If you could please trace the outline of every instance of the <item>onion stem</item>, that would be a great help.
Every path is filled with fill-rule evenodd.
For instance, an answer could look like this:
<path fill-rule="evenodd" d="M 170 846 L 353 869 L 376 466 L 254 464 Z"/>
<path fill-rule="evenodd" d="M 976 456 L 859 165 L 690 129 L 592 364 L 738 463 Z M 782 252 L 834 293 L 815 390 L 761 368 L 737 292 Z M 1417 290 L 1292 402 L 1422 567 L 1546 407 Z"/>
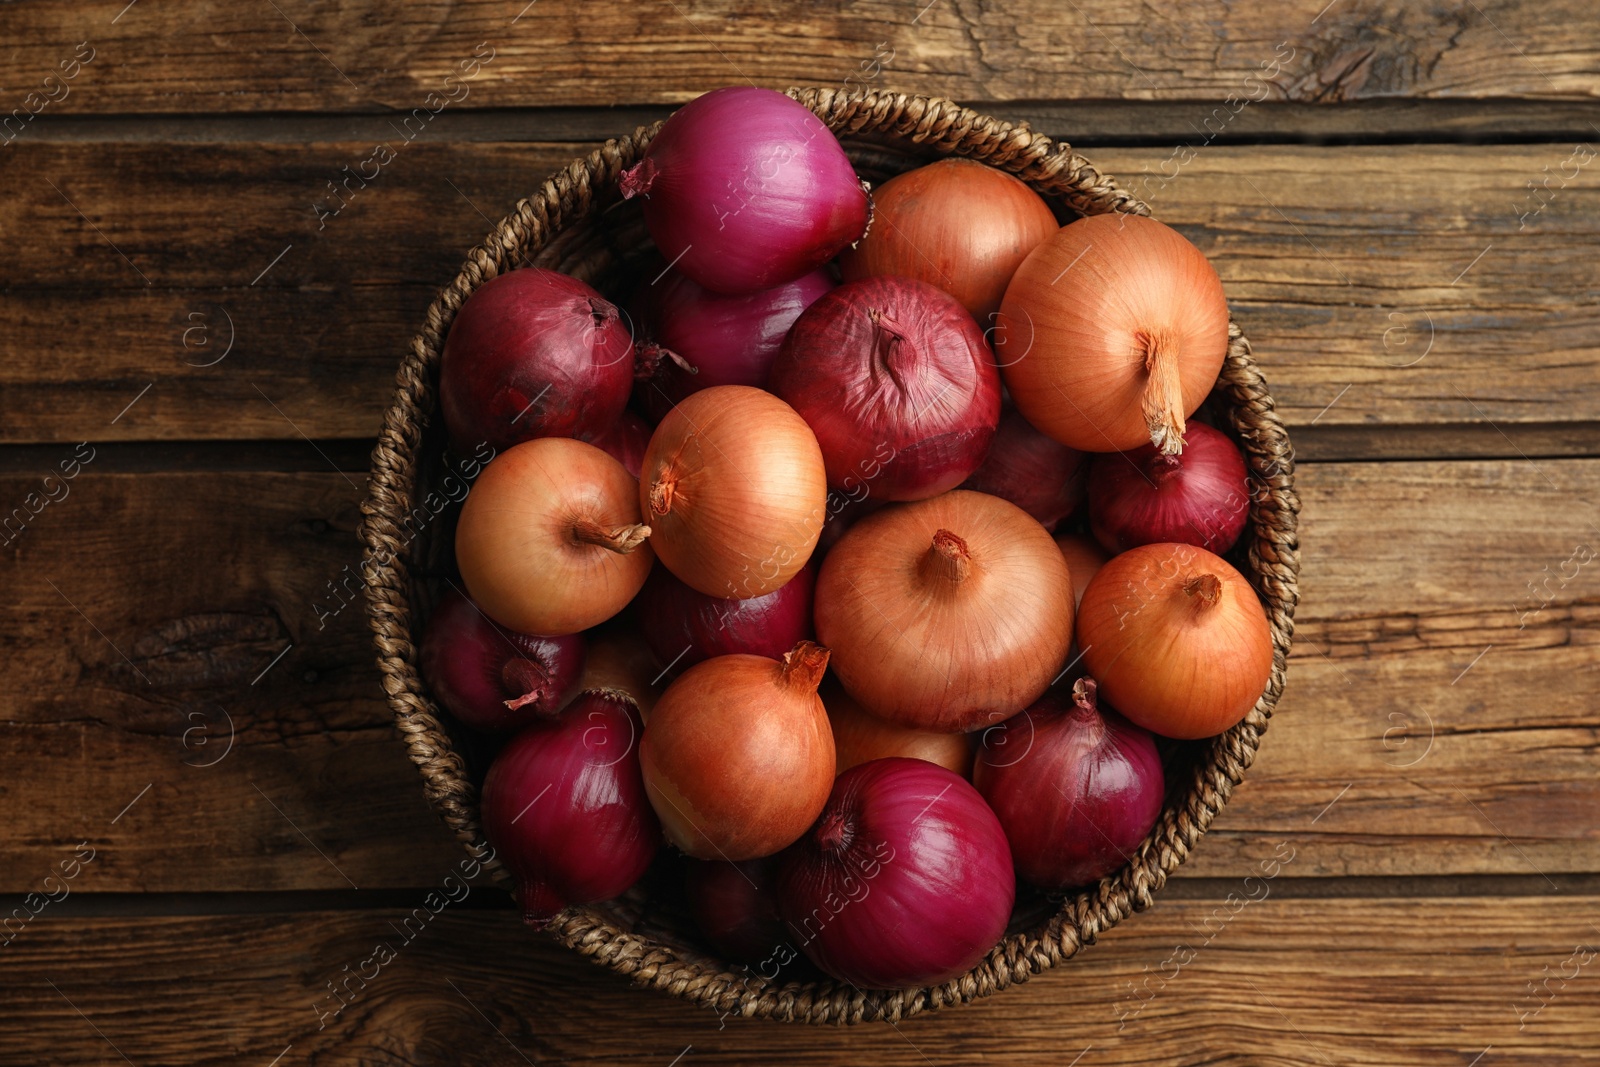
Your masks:
<path fill-rule="evenodd" d="M 550 680 L 548 672 L 534 661 L 520 657 L 507 660 L 501 668 L 502 683 L 507 691 L 519 694 L 503 702 L 508 709 L 516 710 L 528 704 L 537 702 L 547 696 Z"/>
<path fill-rule="evenodd" d="M 845 811 L 840 807 L 825 812 L 818 825 L 815 837 L 818 847 L 825 851 L 839 852 L 848 847 L 854 838 L 854 828 Z"/>
<path fill-rule="evenodd" d="M 829 649 L 814 642 L 802 640 L 792 650 L 784 654 L 780 671 L 783 683 L 791 688 L 807 693 L 814 693 L 822 681 L 831 653 Z"/>
<path fill-rule="evenodd" d="M 572 539 L 578 543 L 595 545 L 619 554 L 631 553 L 650 536 L 651 530 L 647 524 L 628 524 L 608 530 L 592 520 L 577 520 L 572 525 Z"/>
<path fill-rule="evenodd" d="M 651 514 L 657 516 L 663 516 L 670 513 L 675 496 L 676 478 L 663 474 L 652 483 L 649 498 L 649 503 Z"/>
<path fill-rule="evenodd" d="M 657 169 L 652 159 L 647 157 L 639 163 L 624 170 L 619 179 L 619 188 L 624 199 L 630 199 L 641 194 L 648 194 L 658 173 Z"/>
<path fill-rule="evenodd" d="M 933 535 L 931 548 L 924 558 L 932 574 L 954 583 L 962 582 L 969 576 L 971 568 L 971 558 L 968 544 L 964 539 L 950 531 L 941 528 Z"/>
<path fill-rule="evenodd" d="M 1162 328 L 1140 330 L 1135 336 L 1144 349 L 1146 370 L 1150 376 L 1142 396 L 1141 407 L 1153 443 L 1160 452 L 1169 455 L 1182 454 L 1185 424 L 1178 358 L 1178 343 L 1175 331 Z"/>
<path fill-rule="evenodd" d="M 1190 577 L 1184 582 L 1183 589 L 1188 596 L 1196 599 L 1196 608 L 1208 608 L 1216 604 L 1220 596 L 1221 582 L 1217 576 L 1206 573 Z"/>

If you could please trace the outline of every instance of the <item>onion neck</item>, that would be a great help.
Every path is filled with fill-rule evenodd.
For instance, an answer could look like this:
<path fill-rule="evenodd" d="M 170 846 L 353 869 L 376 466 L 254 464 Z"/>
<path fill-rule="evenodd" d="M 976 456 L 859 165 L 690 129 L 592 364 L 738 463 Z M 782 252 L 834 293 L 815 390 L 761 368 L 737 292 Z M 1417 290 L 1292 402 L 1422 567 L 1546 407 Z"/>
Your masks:
<path fill-rule="evenodd" d="M 506 660 L 501 669 L 501 680 L 504 691 L 513 695 L 503 702 L 508 709 L 517 710 L 530 704 L 537 704 L 549 698 L 550 677 L 547 671 L 535 661 L 520 657 Z M 543 714 L 549 712 L 549 708 L 535 708 Z"/>
<path fill-rule="evenodd" d="M 1216 605 L 1220 598 L 1222 584 L 1219 578 L 1209 573 L 1203 573 L 1185 578 L 1182 588 L 1197 613 L 1207 611 Z"/>
<path fill-rule="evenodd" d="M 1097 683 L 1091 678 L 1086 676 L 1075 681 L 1072 691 L 1073 708 L 1067 713 L 1079 722 L 1084 729 L 1083 740 L 1090 747 L 1098 747 L 1107 733 L 1107 723 L 1097 704 Z"/>
<path fill-rule="evenodd" d="M 638 163 L 624 170 L 619 179 L 619 189 L 624 199 L 630 199 L 636 196 L 648 194 L 658 174 L 657 168 L 651 159 L 647 157 Z"/>
<path fill-rule="evenodd" d="M 1185 425 L 1179 361 L 1179 347 L 1176 332 L 1168 328 L 1138 330 L 1136 337 L 1144 352 L 1145 368 L 1149 376 L 1142 396 L 1141 407 L 1152 442 L 1159 452 L 1168 455 L 1182 454 Z"/>
<path fill-rule="evenodd" d="M 931 547 L 923 558 L 924 572 L 928 576 L 943 579 L 953 584 L 966 580 L 971 570 L 971 557 L 968 544 L 964 539 L 950 531 L 941 528 L 933 535 Z"/>
<path fill-rule="evenodd" d="M 804 693 L 815 693 L 823 678 L 831 653 L 828 648 L 810 641 L 801 640 L 791 651 L 784 654 L 780 671 L 781 680 L 784 686 L 793 691 Z"/>
<path fill-rule="evenodd" d="M 591 520 L 577 520 L 571 526 L 571 536 L 574 543 L 593 545 L 624 555 L 632 552 L 650 536 L 651 530 L 647 524 L 630 524 L 608 529 Z"/>
<path fill-rule="evenodd" d="M 654 342 L 646 341 L 638 344 L 635 349 L 635 381 L 653 381 L 661 372 L 661 363 L 668 362 L 674 364 L 685 373 L 693 375 L 698 373 L 698 368 L 676 352 Z"/>
<path fill-rule="evenodd" d="M 1157 451 L 1146 460 L 1145 467 L 1147 475 L 1158 484 L 1164 483 L 1176 475 L 1182 468 L 1183 464 L 1180 456 Z"/>
<path fill-rule="evenodd" d="M 905 385 L 905 376 L 917 365 L 919 353 L 908 332 L 884 311 L 874 308 L 868 310 L 868 315 L 873 327 L 873 343 L 872 348 L 876 365 L 882 368 L 903 392 Z"/>
<path fill-rule="evenodd" d="M 649 495 L 649 509 L 652 516 L 658 517 L 667 515 L 671 511 L 676 495 L 677 478 L 668 470 L 664 470 L 652 483 Z"/>
<path fill-rule="evenodd" d="M 815 834 L 815 842 L 820 849 L 826 852 L 838 853 L 848 848 L 855 838 L 855 826 L 844 810 L 827 810 L 819 820 Z"/>

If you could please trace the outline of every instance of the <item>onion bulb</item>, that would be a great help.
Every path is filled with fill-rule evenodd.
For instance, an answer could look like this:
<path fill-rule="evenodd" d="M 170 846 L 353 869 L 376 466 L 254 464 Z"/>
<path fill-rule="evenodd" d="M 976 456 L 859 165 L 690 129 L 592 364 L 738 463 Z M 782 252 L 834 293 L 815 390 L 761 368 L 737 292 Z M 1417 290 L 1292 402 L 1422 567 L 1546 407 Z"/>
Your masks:
<path fill-rule="evenodd" d="M 987 955 L 1005 931 L 1016 895 L 1010 850 L 999 821 L 971 784 L 951 772 L 922 760 L 889 757 L 857 766 L 839 777 L 820 819 L 782 858 L 778 884 L 780 909 L 793 942 L 827 974 L 861 988 L 900 988 L 938 984 L 966 973 Z"/>
<path fill-rule="evenodd" d="M 826 464 L 829 486 L 850 492 L 864 487 L 870 497 L 881 500 L 921 500 L 959 485 L 984 461 L 1000 415 L 1000 382 L 991 352 L 975 322 L 953 297 L 925 283 L 899 277 L 875 277 L 843 285 L 815 301 L 795 322 L 771 370 L 769 388 L 795 408 L 815 432 Z"/>
<path fill-rule="evenodd" d="M 1265 690 L 1273 664 L 1273 643 L 1267 618 L 1255 591 L 1239 572 L 1215 554 L 1186 544 L 1156 544 L 1134 548 L 1112 558 L 1097 573 L 1082 597 L 1077 635 L 1087 670 L 1100 684 L 1100 695 L 1135 723 L 1166 737 L 1183 740 L 1211 737 L 1243 720 Z"/>
<path fill-rule="evenodd" d="M 840 270 L 846 282 L 870 276 L 897 275 L 927 282 L 954 296 L 980 324 L 989 325 L 1014 272 L 1030 252 L 1059 228 L 1053 213 L 1038 194 L 1012 175 L 965 158 L 950 157 L 893 177 L 875 190 L 873 222 L 868 236 L 840 255 Z"/>
<path fill-rule="evenodd" d="M 999 312 L 995 341 L 1002 374 L 1015 403 L 1031 424 L 1061 443 L 1088 452 L 1122 451 L 1149 442 L 1168 455 L 1182 452 L 1185 421 L 1210 393 L 1222 366 L 1228 345 L 1228 312 L 1221 282 L 1205 255 L 1177 231 L 1148 217 L 1122 214 L 1089 215 L 1066 226 L 1034 250 L 1014 275 Z"/>
<path fill-rule="evenodd" d="M 644 795 L 637 744 L 642 727 L 636 710 L 628 701 L 586 692 L 557 719 L 536 725 L 518 735 L 494 758 L 483 785 L 481 807 L 485 834 L 514 879 L 514 894 L 527 922 L 541 927 L 566 906 L 609 899 L 624 892 L 640 878 L 658 851 L 661 839 L 659 824 Z"/>
<path fill-rule="evenodd" d="M 634 603 L 645 639 L 665 671 L 683 671 L 702 661 L 722 655 L 744 653 L 777 658 L 812 635 L 811 609 L 816 570 L 808 564 L 783 586 L 762 596 L 738 600 L 707 596 L 687 586 L 664 568 L 655 568 Z"/>
<path fill-rule="evenodd" d="M 1074 684 L 1071 704 L 1050 693 L 1020 715 L 985 732 L 974 770 L 974 784 L 995 812 L 1005 830 L 1020 878 L 1048 891 L 1090 884 L 1124 866 L 1150 831 L 1162 811 L 1165 783 L 1160 757 L 1152 734 L 1096 702 L 1096 682 L 1083 677 Z"/>
<path fill-rule="evenodd" d="M 456 533 L 456 558 L 468 592 L 490 617 L 511 630 L 560 636 L 593 627 L 621 611 L 641 588 L 653 563 L 646 540 L 651 530 L 640 522 L 636 483 L 620 463 L 599 448 L 573 439 L 551 437 L 526 442 L 501 453 L 484 468 L 464 502 Z"/>
<path fill-rule="evenodd" d="M 589 633 L 589 645 L 577 686 L 580 695 L 596 693 L 627 701 L 637 708 L 642 719 L 647 722 L 656 701 L 665 689 L 659 682 L 661 674 L 653 653 L 638 632 L 619 618 Z"/>
<path fill-rule="evenodd" d="M 524 268 L 491 278 L 471 294 L 454 317 L 441 356 L 439 387 L 444 422 L 455 448 L 470 453 L 476 442 L 485 441 L 499 452 L 530 438 L 601 433 L 616 422 L 627 401 L 635 372 L 631 331 L 615 307 L 582 280 L 542 268 Z"/>
<path fill-rule="evenodd" d="M 822 810 L 834 778 L 835 757 L 828 719 L 816 690 L 828 663 L 829 650 L 803 641 L 780 660 L 743 653 L 718 657 L 694 666 L 669 686 L 657 703 L 644 734 L 641 757 L 645 786 L 669 840 L 688 855 L 704 859 L 743 860 L 774 854 L 803 834 Z"/>
<path fill-rule="evenodd" d="M 1094 456 L 1088 481 L 1090 523 L 1095 536 L 1107 550 L 1114 553 L 1145 544 L 1180 541 L 1220 554 L 1231 548 L 1244 528 L 1248 513 L 1249 493 L 1247 469 L 1239 449 L 1226 435 L 1202 423 L 1190 422 L 1187 428 L 1183 455 L 1168 455 L 1147 444 L 1126 452 Z"/>
<path fill-rule="evenodd" d="M 998 496 L 1019 506 L 1051 532 L 1075 510 L 1084 497 L 1087 462 L 1083 453 L 1058 443 L 1036 430 L 1009 404 L 1002 411 L 998 427 L 984 463 L 962 484 L 962 488 Z"/>
<path fill-rule="evenodd" d="M 772 394 L 747 386 L 720 386 L 695 393 L 676 406 L 657 427 L 646 454 L 639 486 L 639 506 L 653 532 L 651 544 L 664 565 L 687 585 L 708 596 L 739 599 L 761 596 L 785 585 L 809 559 L 818 540 L 825 512 L 827 489 L 822 457 L 812 431 L 794 410 Z"/>
<path fill-rule="evenodd" d="M 1069 569 L 1048 533 L 1021 509 L 996 497 L 958 489 L 929 500 L 882 510 L 851 527 L 825 558 L 819 574 L 814 610 L 817 635 L 833 649 L 833 667 L 845 689 L 867 710 L 894 723 L 937 732 L 963 731 L 1007 719 L 1036 700 L 1061 670 L 1072 638 L 1074 607 Z"/>
<path fill-rule="evenodd" d="M 511 631 L 495 624 L 479 607 L 458 591 L 446 591 L 430 617 L 420 645 L 420 669 L 441 704 L 464 725 L 489 733 L 510 733 L 542 718 L 552 718 L 576 692 L 585 659 L 585 639 L 578 634 L 547 638 Z"/>
<path fill-rule="evenodd" d="M 644 196 L 644 221 L 658 249 L 676 268 L 710 290 L 731 294 L 748 293 L 781 285 L 816 269 L 864 234 L 869 216 L 869 199 L 840 144 L 815 113 L 780 92 L 754 87 L 730 87 L 703 94 L 677 110 L 656 134 L 642 160 L 622 174 L 620 186 L 623 197 Z"/>
<path fill-rule="evenodd" d="M 837 774 L 879 758 L 898 757 L 922 759 L 942 767 L 970 779 L 973 757 L 972 735 L 925 731 L 890 723 L 868 713 L 833 680 L 826 680 L 820 690 L 829 718 L 835 745 Z"/>
<path fill-rule="evenodd" d="M 762 963 L 788 942 L 788 938 L 778 911 L 774 882 L 777 871 L 777 856 L 739 862 L 689 860 L 685 880 L 685 887 L 692 918 L 711 946 L 726 960 L 753 965 Z"/>

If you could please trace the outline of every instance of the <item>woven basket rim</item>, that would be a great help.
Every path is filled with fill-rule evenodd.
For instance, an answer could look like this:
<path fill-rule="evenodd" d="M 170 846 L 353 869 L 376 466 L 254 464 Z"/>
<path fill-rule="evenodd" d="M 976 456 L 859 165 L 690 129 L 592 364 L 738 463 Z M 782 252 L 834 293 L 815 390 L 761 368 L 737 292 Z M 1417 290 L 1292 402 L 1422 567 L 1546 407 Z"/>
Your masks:
<path fill-rule="evenodd" d="M 671 946 L 618 925 L 596 906 L 571 907 L 548 927 L 562 944 L 637 981 L 712 1008 L 718 1013 L 818 1023 L 892 1022 L 943 1006 L 980 999 L 1050 969 L 1152 899 L 1210 825 L 1250 766 L 1284 683 L 1298 592 L 1298 511 L 1292 447 L 1243 332 L 1230 320 L 1228 353 L 1214 394 L 1260 488 L 1251 494 L 1247 576 L 1263 601 L 1272 630 L 1274 657 L 1268 689 L 1243 721 L 1211 742 L 1178 801 L 1170 804 L 1129 865 L 1065 902 L 1046 923 L 1003 939 L 971 972 L 936 987 L 894 991 L 863 990 L 831 981 L 777 982 L 686 958 Z M 479 825 L 475 789 L 418 672 L 402 522 L 410 513 L 424 430 L 437 411 L 434 376 L 454 311 L 482 283 L 524 262 L 570 224 L 588 219 L 624 169 L 643 155 L 661 122 L 602 145 L 551 176 L 469 252 L 460 272 L 436 297 L 397 372 L 395 392 L 373 455 L 359 533 L 363 546 L 362 572 L 381 681 L 409 755 L 421 772 L 428 801 L 469 852 L 505 880 Z M 878 91 L 792 90 L 788 94 L 818 115 L 841 139 L 882 138 L 935 153 L 973 157 L 1017 176 L 1045 196 L 1085 215 L 1113 211 L 1149 215 L 1149 209 L 1066 144 L 942 99 Z"/>

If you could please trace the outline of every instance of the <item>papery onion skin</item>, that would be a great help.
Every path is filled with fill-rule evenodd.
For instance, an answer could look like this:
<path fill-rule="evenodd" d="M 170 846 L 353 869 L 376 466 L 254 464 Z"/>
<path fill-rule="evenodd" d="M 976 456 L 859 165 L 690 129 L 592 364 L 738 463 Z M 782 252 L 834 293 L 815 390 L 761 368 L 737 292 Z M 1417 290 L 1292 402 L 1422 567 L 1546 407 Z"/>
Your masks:
<path fill-rule="evenodd" d="M 584 662 L 586 642 L 581 634 L 546 637 L 513 632 L 495 624 L 475 603 L 452 589 L 443 595 L 430 617 L 420 645 L 420 669 L 437 699 L 454 717 L 467 726 L 486 733 L 508 733 L 555 714 L 576 692 Z"/>
<path fill-rule="evenodd" d="M 841 774 L 851 768 L 877 759 L 896 757 L 923 759 L 970 780 L 973 762 L 973 735 L 919 730 L 881 720 L 866 711 L 831 677 L 819 690 L 828 713 L 836 750 L 836 773 Z"/>
<path fill-rule="evenodd" d="M 1226 435 L 1200 422 L 1188 423 L 1184 452 L 1170 457 L 1149 444 L 1126 452 L 1094 456 L 1089 469 L 1090 525 L 1098 541 L 1113 554 L 1148 543 L 1188 543 L 1220 555 L 1232 548 L 1246 525 L 1249 502 L 1248 474 L 1241 452 Z"/>
<path fill-rule="evenodd" d="M 784 585 L 762 596 L 740 600 L 707 596 L 686 585 L 664 568 L 655 568 L 635 602 L 643 634 L 663 669 L 678 673 L 715 656 L 745 653 L 776 659 L 813 634 L 811 609 L 816 571 L 808 564 Z"/>
<path fill-rule="evenodd" d="M 468 593 L 491 618 L 506 627 L 528 633 L 569 634 L 595 626 L 621 611 L 643 585 L 652 564 L 648 527 L 640 523 L 636 482 L 618 462 L 597 447 L 576 440 L 552 437 L 526 442 L 501 453 L 483 469 L 463 505 L 456 533 L 456 557 Z"/>
<path fill-rule="evenodd" d="M 1130 719 L 1154 733 L 1180 740 L 1207 738 L 1224 732 L 1246 716 L 1267 687 L 1274 659 L 1271 631 L 1261 602 L 1247 580 L 1226 561 L 1202 549 L 1182 543 L 1139 546 L 1112 558 L 1092 579 L 1080 606 L 1077 635 L 1086 668 L 1100 685 L 1100 695 Z"/>
<path fill-rule="evenodd" d="M 566 906 L 610 899 L 627 890 L 641 877 L 661 846 L 660 826 L 645 796 L 638 760 L 638 740 L 644 730 L 635 708 L 627 702 L 597 694 L 585 694 L 557 719 L 521 732 L 497 755 L 484 781 L 481 807 L 485 834 L 515 880 L 515 896 L 527 922 L 541 927 Z"/>
<path fill-rule="evenodd" d="M 898 275 L 925 281 L 953 295 L 983 327 L 990 324 L 1012 275 L 1031 251 L 1060 228 L 1052 212 L 1038 194 L 1012 175 L 971 160 L 953 156 L 895 176 L 875 189 L 873 224 L 866 238 L 840 255 L 840 268 L 845 282 L 871 276 Z"/>
<path fill-rule="evenodd" d="M 1085 677 L 1076 683 L 1071 702 L 1052 692 L 1012 719 L 983 733 L 972 780 L 1005 829 L 1020 879 L 1049 891 L 1091 884 L 1127 864 L 1162 812 L 1165 785 L 1160 757 L 1152 735 L 1107 707 L 1096 705 L 1094 681 Z"/>
<path fill-rule="evenodd" d="M 1068 565 L 1072 576 L 1075 604 L 1081 604 L 1083 593 L 1094 576 L 1111 557 L 1094 538 L 1080 534 L 1058 534 L 1054 539 Z"/>
<path fill-rule="evenodd" d="M 971 315 L 951 296 L 926 283 L 899 277 L 873 277 L 843 285 L 814 302 L 795 322 L 772 369 L 769 387 L 798 411 L 814 431 L 826 462 L 829 487 L 850 492 L 861 485 L 873 500 L 922 500 L 957 486 L 983 463 L 1000 416 L 1000 380 L 990 351 Z"/>
<path fill-rule="evenodd" d="M 680 359 L 656 358 L 651 373 L 639 386 L 647 408 L 658 423 L 671 407 L 693 392 L 719 385 L 742 385 L 765 389 L 770 369 L 792 324 L 804 310 L 836 285 L 831 274 L 823 268 L 773 288 L 732 296 L 710 291 L 680 272 L 668 269 L 659 281 L 644 288 L 645 326 L 654 344 L 675 354 Z"/>
<path fill-rule="evenodd" d="M 1148 217 L 1120 214 L 1088 216 L 1067 225 L 1033 251 L 1014 275 L 999 312 L 994 338 L 1001 373 L 1017 407 L 1032 425 L 1067 446 L 1090 452 L 1122 451 L 1150 442 L 1168 454 L 1181 451 L 1185 421 L 1210 393 L 1222 366 L 1228 343 L 1228 312 L 1220 278 L 1203 253 L 1176 231 Z"/>
<path fill-rule="evenodd" d="M 786 584 L 810 558 L 819 537 L 826 508 L 827 487 L 821 452 L 809 427 L 793 409 L 773 395 L 749 386 L 719 386 L 693 394 L 675 407 L 654 431 L 639 482 L 640 509 L 652 531 L 651 544 L 662 563 L 687 585 L 709 596 L 743 599 L 764 595 Z"/>
<path fill-rule="evenodd" d="M 456 448 L 470 452 L 473 443 L 486 441 L 500 452 L 528 439 L 551 436 L 568 437 L 602 432 L 615 423 L 626 405 L 634 374 L 632 332 L 616 307 L 582 281 L 551 270 L 524 267 L 488 280 L 470 295 L 455 315 L 441 355 L 439 391 L 445 425 Z"/>
<path fill-rule="evenodd" d="M 818 637 L 833 649 L 833 668 L 847 691 L 870 712 L 894 723 L 941 732 L 965 731 L 1007 719 L 1036 700 L 1064 666 L 1072 637 L 1074 611 L 1070 571 L 1045 529 L 1014 504 L 983 494 L 958 489 L 927 501 L 885 509 L 852 526 L 824 559 L 819 575 L 814 611 Z"/>
<path fill-rule="evenodd" d="M 1083 453 L 1058 443 L 1032 427 L 1013 406 L 1003 407 L 998 427 L 984 463 L 962 484 L 962 488 L 998 496 L 1019 506 L 1051 531 L 1075 511 L 1084 498 L 1088 456 Z"/>
<path fill-rule="evenodd" d="M 615 459 L 637 480 L 653 428 L 637 414 L 625 410 L 614 424 L 603 432 L 582 439 L 600 448 Z"/>
<path fill-rule="evenodd" d="M 752 87 L 730 87 L 703 94 L 675 112 L 655 136 L 640 163 L 624 172 L 619 186 L 625 198 L 643 195 L 644 222 L 662 255 L 679 270 L 707 288 L 731 295 L 775 287 L 817 269 L 866 231 L 870 202 L 841 146 L 817 115 L 780 92 Z"/>
<path fill-rule="evenodd" d="M 737 863 L 689 859 L 685 879 L 690 911 L 700 932 L 722 957 L 734 962 L 754 965 L 766 960 L 787 943 L 788 935 L 779 914 L 774 883 L 777 870 L 777 857 L 766 857 Z"/>
<path fill-rule="evenodd" d="M 841 775 L 817 824 L 783 856 L 779 880 L 780 908 L 793 942 L 826 973 L 860 988 L 893 989 L 935 985 L 963 975 L 985 957 L 1005 932 L 1015 898 L 1015 880 L 1009 847 L 998 819 L 972 786 L 956 774 L 919 759 L 888 758 L 862 764 Z"/>
<path fill-rule="evenodd" d="M 670 842 L 696 858 L 738 861 L 774 854 L 798 838 L 821 812 L 834 777 L 835 755 L 827 716 L 816 690 L 827 664 L 828 650 L 803 641 L 781 661 L 739 653 L 708 660 L 683 673 L 656 703 L 640 750 L 647 792 Z"/>

